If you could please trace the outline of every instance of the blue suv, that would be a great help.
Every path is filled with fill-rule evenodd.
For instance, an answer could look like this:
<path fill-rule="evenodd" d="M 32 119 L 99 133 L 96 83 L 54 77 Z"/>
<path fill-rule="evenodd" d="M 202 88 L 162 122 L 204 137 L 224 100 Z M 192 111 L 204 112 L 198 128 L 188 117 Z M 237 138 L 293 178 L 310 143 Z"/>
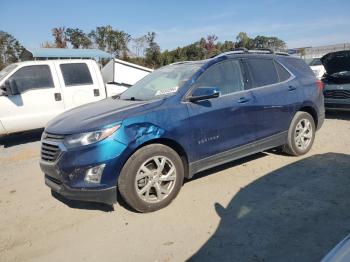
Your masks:
<path fill-rule="evenodd" d="M 316 131 L 322 126 L 324 119 L 324 111 L 323 84 L 317 81 L 311 69 L 300 59 L 276 53 L 267 54 L 250 51 L 233 51 L 202 61 L 179 62 L 161 68 L 153 72 L 120 95 L 73 109 L 62 114 L 50 122 L 43 133 L 40 166 L 45 175 L 45 183 L 55 192 L 69 199 L 73 199 L 114 204 L 117 199 L 117 190 L 131 207 L 141 212 L 155 211 L 168 205 L 178 194 L 185 178 L 189 179 L 199 172 L 245 156 L 276 147 L 282 147 L 285 152 L 292 155 L 303 155 L 309 151 L 314 141 Z"/>

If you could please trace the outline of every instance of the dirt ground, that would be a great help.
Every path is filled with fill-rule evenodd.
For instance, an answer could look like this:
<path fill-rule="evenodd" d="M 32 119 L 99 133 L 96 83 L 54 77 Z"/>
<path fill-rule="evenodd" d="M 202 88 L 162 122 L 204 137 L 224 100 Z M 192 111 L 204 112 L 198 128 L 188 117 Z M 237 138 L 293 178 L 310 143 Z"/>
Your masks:
<path fill-rule="evenodd" d="M 350 232 L 350 113 L 329 113 L 323 127 L 317 134 L 313 149 L 304 157 L 290 157 L 271 150 L 199 174 L 192 180 L 185 183 L 179 195 L 171 205 L 160 211 L 148 214 L 141 214 L 128 210 L 121 202 L 113 212 L 109 206 L 71 201 L 52 196 L 48 187 L 44 185 L 43 175 L 39 168 L 40 132 L 13 136 L 0 140 L 0 261 L 193 261 L 318 261 L 335 245 Z"/>

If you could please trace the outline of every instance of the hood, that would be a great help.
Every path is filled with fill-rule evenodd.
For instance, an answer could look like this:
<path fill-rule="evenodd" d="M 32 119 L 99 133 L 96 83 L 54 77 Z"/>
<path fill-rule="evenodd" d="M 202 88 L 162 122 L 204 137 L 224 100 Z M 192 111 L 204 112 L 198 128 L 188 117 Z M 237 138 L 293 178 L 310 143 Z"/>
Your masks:
<path fill-rule="evenodd" d="M 324 66 L 328 75 L 332 75 L 332 74 L 341 72 L 346 71 L 350 71 L 350 50 L 346 51 L 342 51 L 330 53 L 327 54 L 321 58 L 322 63 Z"/>
<path fill-rule="evenodd" d="M 77 107 L 61 114 L 50 121 L 45 129 L 46 132 L 50 133 L 63 135 L 79 133 L 92 131 L 100 129 L 105 126 L 121 121 L 127 117 L 144 111 L 159 105 L 162 103 L 162 100 L 154 101 L 130 101 L 108 98 L 107 99 Z"/>

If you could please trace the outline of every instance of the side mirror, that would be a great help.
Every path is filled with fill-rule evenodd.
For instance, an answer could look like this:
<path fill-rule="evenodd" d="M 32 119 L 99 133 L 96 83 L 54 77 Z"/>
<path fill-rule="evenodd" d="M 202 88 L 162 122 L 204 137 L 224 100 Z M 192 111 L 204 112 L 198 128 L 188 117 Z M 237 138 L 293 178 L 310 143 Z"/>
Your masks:
<path fill-rule="evenodd" d="M 220 96 L 220 92 L 218 88 L 214 87 L 197 87 L 193 92 L 191 96 L 187 99 L 191 102 L 195 102 L 198 101 L 205 100 L 213 98 L 216 98 Z"/>
<path fill-rule="evenodd" d="M 17 87 L 15 80 L 6 80 L 4 84 L 1 88 L 2 92 L 3 90 L 3 95 L 8 96 L 12 96 L 20 94 L 20 93 Z"/>

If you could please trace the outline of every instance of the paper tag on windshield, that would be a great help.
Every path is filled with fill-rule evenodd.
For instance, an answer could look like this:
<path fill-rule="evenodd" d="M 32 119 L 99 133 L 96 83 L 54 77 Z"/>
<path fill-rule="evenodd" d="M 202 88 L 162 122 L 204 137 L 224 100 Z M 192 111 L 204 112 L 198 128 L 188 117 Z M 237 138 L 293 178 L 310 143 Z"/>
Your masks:
<path fill-rule="evenodd" d="M 170 94 L 177 92 L 178 88 L 178 86 L 174 87 L 173 87 L 163 90 L 158 90 L 155 94 L 155 96 L 158 96 Z"/>

